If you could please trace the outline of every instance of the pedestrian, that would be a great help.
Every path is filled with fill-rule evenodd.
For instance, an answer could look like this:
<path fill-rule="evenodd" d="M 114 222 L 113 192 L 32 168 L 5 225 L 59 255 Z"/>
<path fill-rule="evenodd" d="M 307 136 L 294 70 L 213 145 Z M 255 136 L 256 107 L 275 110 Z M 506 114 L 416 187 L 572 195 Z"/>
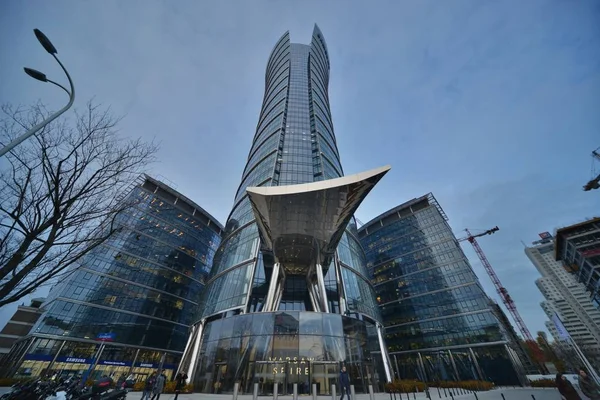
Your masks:
<path fill-rule="evenodd" d="M 154 372 L 146 379 L 142 396 L 140 400 L 144 400 L 148 399 L 149 400 L 156 381 L 156 372 Z"/>
<path fill-rule="evenodd" d="M 159 400 L 160 396 L 164 389 L 166 378 L 163 372 L 161 370 L 156 378 L 156 381 L 153 390 L 153 395 L 151 399 L 152 400 Z"/>
<path fill-rule="evenodd" d="M 579 377 L 578 379 L 580 388 L 584 395 L 590 398 L 590 400 L 600 400 L 600 388 L 596 382 L 589 376 L 586 368 L 582 367 L 579 370 Z"/>
<path fill-rule="evenodd" d="M 562 400 L 582 400 L 574 387 L 571 383 L 561 372 L 556 375 L 556 386 L 561 395 Z"/>
<path fill-rule="evenodd" d="M 174 400 L 177 400 L 180 392 L 185 389 L 186 381 L 188 378 L 187 374 L 183 373 L 184 372 L 179 372 L 176 377 L 175 397 Z"/>
<path fill-rule="evenodd" d="M 345 392 L 346 393 L 348 400 L 352 400 L 350 394 L 350 380 L 345 366 L 343 366 L 341 371 L 339 380 L 340 386 L 341 395 L 340 400 L 343 400 L 344 396 Z"/>

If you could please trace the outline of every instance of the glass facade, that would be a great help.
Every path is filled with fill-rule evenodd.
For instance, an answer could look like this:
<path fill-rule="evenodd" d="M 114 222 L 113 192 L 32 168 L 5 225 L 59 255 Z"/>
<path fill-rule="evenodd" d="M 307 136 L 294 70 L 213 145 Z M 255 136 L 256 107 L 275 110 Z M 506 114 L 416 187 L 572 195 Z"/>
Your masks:
<path fill-rule="evenodd" d="M 369 384 L 376 386 L 381 378 L 377 374 L 375 363 L 380 362 L 372 358 L 372 352 L 378 351 L 377 336 L 374 324 L 337 314 L 295 311 L 270 313 L 251 313 L 228 317 L 211 319 L 206 323 L 203 340 L 200 349 L 200 361 L 195 378 L 196 390 L 205 393 L 217 393 L 230 392 L 235 382 L 239 382 L 242 393 L 253 393 L 253 383 L 259 383 L 259 394 L 273 394 L 274 383 L 278 383 L 278 394 L 293 394 L 293 383 L 298 384 L 298 394 L 309 394 L 313 383 L 317 384 L 318 393 L 322 395 L 331 394 L 331 384 L 339 385 L 338 380 L 341 359 L 353 377 L 353 383 L 357 391 L 366 392 Z"/>
<path fill-rule="evenodd" d="M 490 303 L 450 227 L 443 211 L 433 196 L 429 194 L 399 206 L 379 216 L 360 228 L 359 236 L 367 258 L 367 266 L 377 295 L 377 299 L 385 327 L 385 338 L 395 371 L 396 377 L 434 380 L 471 379 L 491 380 L 497 384 L 519 384 L 518 376 L 511 364 L 512 351 L 507 348 L 506 341 L 499 323 L 491 308 Z"/>
<path fill-rule="evenodd" d="M 198 304 L 197 299 L 201 294 L 220 240 L 222 226 L 212 217 L 196 205 L 164 184 L 145 175 L 122 202 L 132 205 L 118 215 L 116 222 L 122 229 L 87 254 L 62 282 L 53 287 L 44 306 L 44 314 L 31 331 L 34 337 L 28 351 L 15 357 L 25 360 L 16 371 L 18 375 L 35 375 L 48 368 L 68 371 L 88 369 L 94 357 L 98 359 L 97 374 L 136 367 L 139 374 L 147 373 L 144 368 L 157 367 L 161 361 L 172 373 L 181 357 Z M 101 348 L 98 339 L 107 338 L 110 342 Z"/>
<path fill-rule="evenodd" d="M 314 378 L 323 394 L 329 390 L 329 382 L 337 379 L 341 362 L 354 369 L 352 378 L 366 382 L 375 379 L 380 386 L 387 380 L 381 362 L 371 363 L 372 356 L 381 358 L 380 340 L 374 340 L 367 347 L 358 345 L 370 334 L 377 338 L 377 326 L 381 329 L 379 312 L 366 268 L 366 259 L 358 240 L 356 224 L 353 220 L 345 229 L 336 254 L 327 265 L 322 265 L 322 283 L 314 284 L 304 272 L 315 265 L 294 268 L 280 263 L 261 237 L 247 191 L 248 187 L 283 186 L 316 182 L 343 176 L 328 99 L 329 59 L 327 47 L 319 28 L 315 27 L 310 45 L 291 43 L 288 31 L 277 42 L 267 62 L 265 95 L 256 131 L 220 246 L 217 251 L 196 316 L 197 322 L 191 336 L 180 368 L 187 371 L 196 390 L 204 392 L 231 392 L 236 381 L 246 392 L 253 383 L 261 383 L 261 391 L 272 391 L 274 382 L 282 383 L 284 391 L 289 392 L 288 384 L 299 383 L 308 394 L 308 385 Z M 326 321 L 331 320 L 336 330 L 322 336 L 321 332 Z M 278 297 L 273 295 L 273 282 L 283 276 Z M 303 331 L 306 321 L 313 321 L 314 331 Z M 322 293 L 312 293 L 313 284 L 323 288 Z M 314 300 L 320 296 L 324 298 L 322 308 Z"/>

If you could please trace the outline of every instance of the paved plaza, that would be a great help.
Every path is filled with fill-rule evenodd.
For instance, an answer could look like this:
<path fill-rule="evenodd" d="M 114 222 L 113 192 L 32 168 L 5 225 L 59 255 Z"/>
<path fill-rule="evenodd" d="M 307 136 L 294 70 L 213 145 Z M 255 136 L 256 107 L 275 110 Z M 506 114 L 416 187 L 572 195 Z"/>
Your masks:
<path fill-rule="evenodd" d="M 501 388 L 487 392 L 479 392 L 476 394 L 468 394 L 453 396 L 446 392 L 446 397 L 442 390 L 439 397 L 437 389 L 433 388 L 431 391 L 431 400 L 533 400 L 560 400 L 561 398 L 557 390 L 553 389 L 513 388 Z M 225 394 L 204 394 L 196 393 L 179 395 L 179 400 L 232 400 L 233 396 Z M 424 393 L 412 393 L 408 394 L 396 395 L 396 400 L 423 400 L 427 399 Z M 127 395 L 127 400 L 141 400 L 142 392 L 132 392 Z M 390 400 L 390 394 L 376 393 L 374 400 Z M 174 394 L 162 394 L 159 400 L 173 400 L 175 396 Z M 357 394 L 354 400 L 370 400 L 369 395 L 365 394 Z M 252 395 L 240 395 L 237 400 L 253 400 Z M 293 396 L 279 396 L 277 400 L 293 400 Z M 257 400 L 272 400 L 272 396 L 259 396 Z M 332 400 L 331 396 L 318 396 L 318 400 Z M 299 400 L 312 400 L 312 396 L 299 396 Z M 10 389 L 5 387 L 0 387 L 0 395 L 5 393 Z M 581 399 L 586 399 L 583 395 Z"/>
<path fill-rule="evenodd" d="M 440 391 L 441 398 L 438 394 L 437 389 L 434 388 L 431 392 L 431 400 L 436 400 L 440 399 L 449 400 L 503 400 L 502 393 L 504 396 L 504 400 L 533 400 L 532 394 L 536 400 L 559 400 L 562 398 L 556 389 L 539 389 L 525 388 L 527 389 L 502 388 L 487 392 L 479 392 L 476 394 L 468 394 L 452 396 L 448 393 L 446 398 L 444 392 Z M 233 395 L 201 394 L 197 393 L 195 394 L 179 395 L 178 399 L 185 400 L 232 400 Z M 396 400 L 423 400 L 427 399 L 424 393 L 412 393 L 408 394 L 402 394 L 401 398 L 396 394 Z M 381 393 L 375 393 L 375 400 L 390 400 L 389 394 Z M 127 399 L 136 400 L 141 399 L 141 392 L 133 392 L 128 394 Z M 355 400 L 370 400 L 369 394 L 357 394 Z M 175 395 L 171 394 L 162 394 L 159 400 L 173 400 Z M 240 395 L 237 400 L 253 400 L 252 395 Z M 278 400 L 293 400 L 293 396 L 278 396 Z M 257 400 L 272 400 L 272 396 L 259 396 Z M 318 396 L 318 400 L 332 400 L 331 396 Z M 312 400 L 312 396 L 299 396 L 299 400 Z"/>

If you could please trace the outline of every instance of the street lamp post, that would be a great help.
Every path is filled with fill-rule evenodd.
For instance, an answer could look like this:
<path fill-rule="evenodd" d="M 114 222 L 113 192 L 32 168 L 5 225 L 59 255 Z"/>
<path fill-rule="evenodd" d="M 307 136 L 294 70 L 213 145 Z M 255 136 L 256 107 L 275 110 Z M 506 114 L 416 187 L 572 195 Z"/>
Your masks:
<path fill-rule="evenodd" d="M 67 89 L 62 85 L 47 78 L 45 74 L 36 70 L 28 68 L 24 68 L 25 72 L 30 76 L 40 81 L 50 83 L 64 90 L 69 96 L 69 101 L 67 105 L 43 121 L 31 128 L 24 134 L 18 137 L 6 146 L 0 150 L 0 157 L 1 157 L 25 140 L 29 138 L 46 125 L 68 110 L 73 104 L 75 96 L 75 89 L 71 78 L 68 72 L 56 55 L 57 54 L 57 50 L 46 36 L 39 29 L 34 29 L 35 35 L 40 43 L 48 53 L 54 57 L 68 78 L 70 90 Z"/>

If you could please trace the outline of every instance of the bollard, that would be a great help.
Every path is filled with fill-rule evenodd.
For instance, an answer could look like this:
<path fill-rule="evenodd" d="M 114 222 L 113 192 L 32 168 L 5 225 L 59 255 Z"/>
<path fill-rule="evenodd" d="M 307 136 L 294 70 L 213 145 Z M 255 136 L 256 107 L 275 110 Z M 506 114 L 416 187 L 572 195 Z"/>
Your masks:
<path fill-rule="evenodd" d="M 258 396 L 258 392 L 259 384 L 257 383 L 254 384 L 253 395 L 253 400 L 257 400 Z"/>
<path fill-rule="evenodd" d="M 372 385 L 368 385 L 369 397 L 370 400 L 374 400 L 373 386 Z"/>
<path fill-rule="evenodd" d="M 233 400 L 237 400 L 238 396 L 239 387 L 239 383 L 237 381 L 234 385 L 233 398 Z"/>
<path fill-rule="evenodd" d="M 293 386 L 293 400 L 297 400 L 298 398 L 298 390 L 297 383 L 294 383 Z"/>
<path fill-rule="evenodd" d="M 332 384 L 331 387 L 331 392 L 332 400 L 337 400 L 336 393 L 336 388 L 335 384 Z M 390 395 L 390 400 L 392 400 L 391 397 L 391 392 Z M 297 400 L 296 398 L 295 400 Z"/>
<path fill-rule="evenodd" d="M 313 400 L 317 400 L 317 386 L 316 384 L 312 384 L 312 392 Z"/>
<path fill-rule="evenodd" d="M 278 383 L 274 383 L 273 392 L 273 400 L 277 400 L 278 398 Z"/>
<path fill-rule="evenodd" d="M 352 385 L 350 386 L 351 392 L 351 400 L 356 400 L 355 389 L 354 385 Z"/>

